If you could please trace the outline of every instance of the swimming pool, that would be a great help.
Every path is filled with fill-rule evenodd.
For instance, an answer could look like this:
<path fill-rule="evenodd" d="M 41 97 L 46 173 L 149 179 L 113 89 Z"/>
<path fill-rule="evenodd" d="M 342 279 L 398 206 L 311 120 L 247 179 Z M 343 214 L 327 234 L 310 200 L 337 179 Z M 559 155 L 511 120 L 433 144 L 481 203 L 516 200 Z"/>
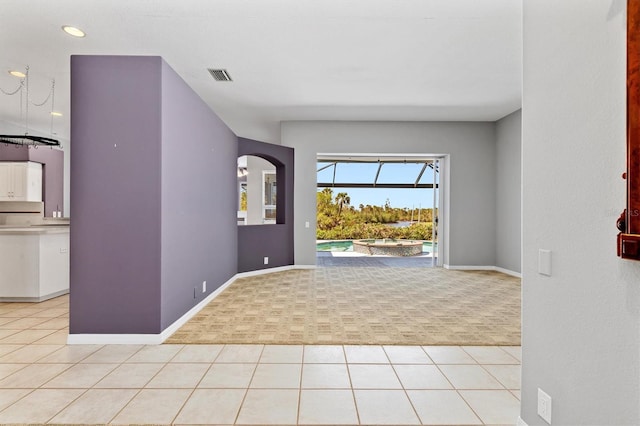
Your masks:
<path fill-rule="evenodd" d="M 337 240 L 335 241 L 331 241 L 321 242 L 317 243 L 317 251 L 332 252 L 353 252 L 353 244 L 351 240 Z M 423 253 L 429 253 L 433 252 L 431 242 L 423 242 Z M 435 245 L 435 250 L 437 250 L 437 242 Z"/>

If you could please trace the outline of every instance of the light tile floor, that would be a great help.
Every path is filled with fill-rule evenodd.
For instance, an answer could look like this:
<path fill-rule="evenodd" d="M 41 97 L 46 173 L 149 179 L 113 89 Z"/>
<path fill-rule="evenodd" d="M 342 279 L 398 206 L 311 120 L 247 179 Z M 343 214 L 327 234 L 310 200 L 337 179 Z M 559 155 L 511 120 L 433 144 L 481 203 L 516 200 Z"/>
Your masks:
<path fill-rule="evenodd" d="M 156 346 L 128 345 L 66 345 L 68 318 L 68 297 L 64 296 L 37 304 L 17 303 L 0 303 L 0 423 L 115 424 L 239 424 L 320 425 L 383 424 L 404 425 L 417 424 L 514 425 L 520 413 L 520 347 L 368 346 L 162 345 Z"/>

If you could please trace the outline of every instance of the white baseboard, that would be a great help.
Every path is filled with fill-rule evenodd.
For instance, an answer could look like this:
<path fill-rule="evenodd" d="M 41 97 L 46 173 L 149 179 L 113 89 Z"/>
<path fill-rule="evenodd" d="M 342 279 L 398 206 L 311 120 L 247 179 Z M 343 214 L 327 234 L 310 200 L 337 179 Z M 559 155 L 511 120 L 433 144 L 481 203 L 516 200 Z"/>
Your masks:
<path fill-rule="evenodd" d="M 159 334 L 161 340 L 158 344 L 162 343 L 192 318 L 201 310 L 220 294 L 236 280 L 238 274 L 236 274 L 226 282 L 210 294 L 204 299 L 184 314 L 177 320 Z"/>
<path fill-rule="evenodd" d="M 446 269 L 457 270 L 495 270 L 495 266 L 470 265 L 453 265 L 445 264 L 442 266 Z"/>
<path fill-rule="evenodd" d="M 316 265 L 289 265 L 287 266 L 277 267 L 247 272 L 236 274 L 221 286 L 214 291 L 160 333 L 158 334 L 69 334 L 67 341 L 68 345 L 79 344 L 133 344 L 156 345 L 161 344 L 194 316 L 228 287 L 238 278 L 254 276 L 283 271 L 301 269 L 315 269 Z"/>
<path fill-rule="evenodd" d="M 290 270 L 303 269 L 314 269 L 317 267 L 314 265 L 286 265 L 288 266 L 283 266 L 263 269 L 245 272 L 240 273 L 236 274 L 234 278 L 241 278 L 262 275 L 270 273 L 286 271 Z"/>
<path fill-rule="evenodd" d="M 159 334 L 69 334 L 66 344 L 137 344 L 154 345 L 161 344 L 176 331 L 180 328 L 223 291 L 236 280 L 237 275 L 234 276 L 193 307 L 168 327 Z"/>
<path fill-rule="evenodd" d="M 521 273 L 520 273 L 503 268 L 495 266 L 487 265 L 451 265 L 445 264 L 442 266 L 446 269 L 457 270 L 487 270 L 500 272 L 509 275 L 520 278 L 522 277 Z"/>
<path fill-rule="evenodd" d="M 522 274 L 518 272 L 499 267 L 495 267 L 495 270 L 502 273 L 519 278 L 522 278 Z"/>
<path fill-rule="evenodd" d="M 521 417 L 518 417 L 517 421 L 516 426 L 528 426 L 526 422 L 523 421 Z"/>
<path fill-rule="evenodd" d="M 24 302 L 37 303 L 45 301 L 63 295 L 70 293 L 68 288 L 63 290 L 58 291 L 45 295 L 37 297 L 0 297 L 0 302 Z"/>
<path fill-rule="evenodd" d="M 292 265 L 292 269 L 317 269 L 317 265 Z"/>
<path fill-rule="evenodd" d="M 163 340 L 161 339 L 160 334 L 69 334 L 67 341 L 67 345 L 77 345 L 82 344 L 86 345 L 125 344 L 135 344 L 154 345 L 161 344 Z"/>

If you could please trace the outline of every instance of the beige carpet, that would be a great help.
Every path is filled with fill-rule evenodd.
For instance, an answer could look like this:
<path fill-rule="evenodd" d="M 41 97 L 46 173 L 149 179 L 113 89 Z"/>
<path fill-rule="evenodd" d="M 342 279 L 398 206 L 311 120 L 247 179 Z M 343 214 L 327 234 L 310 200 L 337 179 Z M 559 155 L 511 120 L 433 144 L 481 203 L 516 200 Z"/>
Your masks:
<path fill-rule="evenodd" d="M 238 279 L 170 338 L 165 343 L 185 343 L 344 344 L 453 345 L 520 345 L 520 279 L 496 272 L 480 271 L 455 271 L 438 268 L 377 266 L 368 263 L 366 266 L 322 267 L 312 270 L 296 270 Z"/>
<path fill-rule="evenodd" d="M 288 271 L 238 279 L 200 312 L 168 339 L 165 343 L 253 343 L 276 344 L 386 344 L 409 345 L 520 345 L 520 279 L 496 272 L 480 271 L 458 271 L 425 267 L 423 263 L 401 260 L 368 259 L 342 261 L 324 258 L 317 269 Z"/>

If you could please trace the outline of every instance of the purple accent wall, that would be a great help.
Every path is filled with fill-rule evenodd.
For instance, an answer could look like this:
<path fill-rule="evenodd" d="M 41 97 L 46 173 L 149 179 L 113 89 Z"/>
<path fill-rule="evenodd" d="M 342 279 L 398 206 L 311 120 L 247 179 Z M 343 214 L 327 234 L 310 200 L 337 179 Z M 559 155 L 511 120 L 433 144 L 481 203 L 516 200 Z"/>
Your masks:
<path fill-rule="evenodd" d="M 159 333 L 238 272 L 264 268 L 262 256 L 270 256 L 270 267 L 293 264 L 293 149 L 244 139 L 239 140 L 230 130 L 160 57 L 72 56 L 71 63 L 71 230 L 70 333 L 149 334 Z M 236 227 L 236 163 L 240 145 L 242 153 L 262 156 L 279 165 L 277 179 L 287 185 L 278 188 L 278 225 Z M 207 292 L 202 292 L 202 281 L 207 281 Z"/>
<path fill-rule="evenodd" d="M 159 333 L 161 313 L 160 263 L 161 255 L 161 58 L 155 57 L 71 56 L 71 160 L 70 301 L 70 333 Z"/>
<path fill-rule="evenodd" d="M 293 192 L 294 184 L 294 150 L 288 147 L 266 143 L 244 138 L 238 138 L 238 156 L 247 155 L 254 155 L 268 160 L 276 166 L 277 197 L 276 214 L 277 224 L 265 225 L 253 225 L 237 226 L 238 234 L 238 272 L 244 272 L 294 264 Z M 264 265 L 264 256 L 269 256 L 269 265 Z"/>
<path fill-rule="evenodd" d="M 29 160 L 43 164 L 43 197 L 45 212 L 45 216 L 52 217 L 55 210 L 63 211 L 64 207 L 64 152 L 58 149 L 44 148 L 37 149 L 29 149 Z M 69 212 L 64 212 L 67 217 Z"/>
<path fill-rule="evenodd" d="M 162 67 L 162 241 L 161 271 L 162 329 L 167 327 L 218 287 L 234 276 L 237 270 L 236 191 L 237 137 L 163 60 Z M 202 293 L 202 282 L 207 281 L 207 291 Z"/>
<path fill-rule="evenodd" d="M 43 164 L 43 197 L 45 212 L 45 216 L 51 217 L 55 209 L 63 210 L 64 200 L 63 188 L 64 182 L 64 152 L 58 149 L 46 147 L 32 148 L 17 146 L 9 146 L 4 144 L 0 144 L 0 161 L 30 161 Z"/>
<path fill-rule="evenodd" d="M 71 66 L 72 73 L 71 216 L 71 274 L 70 333 L 150 334 L 160 332 L 234 275 L 237 269 L 237 239 L 235 219 L 235 173 L 238 139 L 160 57 L 73 56 Z M 202 292 L 202 281 L 207 281 L 207 293 Z"/>
<path fill-rule="evenodd" d="M 8 145 L 0 142 L 0 161 L 18 162 L 23 161 L 29 161 L 29 150 L 25 145 L 24 147 L 16 145 Z"/>

